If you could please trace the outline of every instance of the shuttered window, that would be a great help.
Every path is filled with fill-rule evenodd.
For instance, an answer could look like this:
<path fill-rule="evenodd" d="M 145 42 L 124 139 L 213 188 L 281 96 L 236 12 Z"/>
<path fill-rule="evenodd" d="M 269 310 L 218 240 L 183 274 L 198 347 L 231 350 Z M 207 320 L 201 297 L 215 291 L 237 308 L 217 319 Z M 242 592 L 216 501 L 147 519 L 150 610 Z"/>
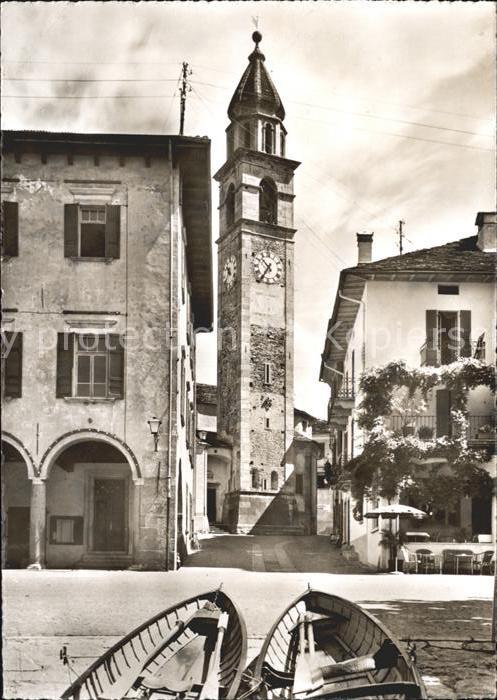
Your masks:
<path fill-rule="evenodd" d="M 18 256 L 18 243 L 19 233 L 18 210 L 18 202 L 2 202 L 1 215 L 1 245 L 2 255 L 8 257 L 14 257 Z"/>
<path fill-rule="evenodd" d="M 426 310 L 426 329 L 425 364 L 431 366 L 450 363 L 461 357 L 471 357 L 471 311 L 467 310 L 455 311 L 448 311 Z"/>
<path fill-rule="evenodd" d="M 22 386 L 23 340 L 22 333 L 14 332 L 2 332 L 1 337 L 1 345 L 2 365 L 4 388 L 4 397 L 19 398 L 22 396 Z"/>
<path fill-rule="evenodd" d="M 57 370 L 56 397 L 61 398 L 74 396 L 84 398 L 123 398 L 124 392 L 124 349 L 121 336 L 117 334 L 102 335 L 94 334 L 71 334 L 59 333 L 58 337 L 57 352 Z"/>
<path fill-rule="evenodd" d="M 64 257 L 86 258 L 90 259 L 95 258 L 120 258 L 120 206 L 111 205 L 103 206 L 86 206 L 75 204 L 66 204 L 64 208 Z"/>

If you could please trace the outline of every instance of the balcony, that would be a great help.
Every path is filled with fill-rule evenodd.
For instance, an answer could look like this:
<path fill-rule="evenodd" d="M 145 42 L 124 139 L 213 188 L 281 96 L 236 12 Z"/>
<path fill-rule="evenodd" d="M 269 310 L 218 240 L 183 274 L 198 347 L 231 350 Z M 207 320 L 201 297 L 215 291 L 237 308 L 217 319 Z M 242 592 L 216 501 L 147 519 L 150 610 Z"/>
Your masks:
<path fill-rule="evenodd" d="M 442 419 L 432 415 L 397 415 L 391 414 L 387 419 L 388 426 L 394 433 L 415 436 L 425 440 L 429 440 L 444 436 L 452 437 L 452 423 L 449 417 Z M 491 444 L 496 442 L 495 419 L 494 415 L 470 415 L 468 419 L 468 428 L 467 439 L 475 446 Z"/>
<path fill-rule="evenodd" d="M 345 377 L 340 383 L 335 383 L 332 388 L 330 402 L 330 412 L 336 413 L 334 409 L 339 409 L 339 413 L 345 413 L 349 415 L 355 405 L 356 392 L 355 389 L 355 382 Z"/>
<path fill-rule="evenodd" d="M 479 360 L 484 361 L 486 356 L 485 342 L 482 335 L 477 341 L 471 342 L 470 347 L 471 348 L 469 353 L 457 346 L 450 345 L 441 346 L 440 344 L 435 345 L 427 339 L 420 348 L 420 362 L 421 366 L 432 366 L 437 367 L 451 363 L 463 357 L 472 357 Z"/>

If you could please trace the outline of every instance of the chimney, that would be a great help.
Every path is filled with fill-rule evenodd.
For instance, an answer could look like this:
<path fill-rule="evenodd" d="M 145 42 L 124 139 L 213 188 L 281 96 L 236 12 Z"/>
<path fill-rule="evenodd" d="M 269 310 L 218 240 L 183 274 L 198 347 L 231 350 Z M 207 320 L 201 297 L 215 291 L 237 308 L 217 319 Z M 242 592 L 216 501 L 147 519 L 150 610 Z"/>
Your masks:
<path fill-rule="evenodd" d="M 358 264 L 363 264 L 371 262 L 372 258 L 372 249 L 373 233 L 369 234 L 361 234 L 357 233 L 358 257 Z"/>
<path fill-rule="evenodd" d="M 475 223 L 478 227 L 477 246 L 482 252 L 497 252 L 497 233 L 496 212 L 478 212 Z"/>

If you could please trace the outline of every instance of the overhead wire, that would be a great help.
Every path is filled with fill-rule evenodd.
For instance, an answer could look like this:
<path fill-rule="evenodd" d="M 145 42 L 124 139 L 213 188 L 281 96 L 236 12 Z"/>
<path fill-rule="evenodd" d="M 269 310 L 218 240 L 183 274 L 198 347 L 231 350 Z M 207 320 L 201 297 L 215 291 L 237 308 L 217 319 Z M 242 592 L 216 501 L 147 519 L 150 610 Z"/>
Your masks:
<path fill-rule="evenodd" d="M 134 83 L 145 82 L 149 83 L 160 82 L 158 83 L 167 82 L 177 82 L 176 78 L 149 79 L 117 78 L 14 78 L 2 76 L 1 81 L 18 82 L 65 82 L 88 83 L 111 82 L 130 82 Z"/>
<path fill-rule="evenodd" d="M 82 94 L 84 95 L 2 95 L 2 98 L 15 99 L 46 99 L 50 100 L 55 99 L 155 99 L 172 98 L 174 95 L 96 95 L 88 95 Z"/>
<path fill-rule="evenodd" d="M 286 102 L 321 109 L 348 113 L 380 119 L 390 119 L 396 121 L 403 121 L 387 117 L 355 112 L 348 110 L 342 110 L 337 107 L 332 107 L 328 105 L 324 105 L 288 99 Z M 482 121 L 488 121 L 493 123 L 493 119 L 479 117 L 460 113 L 441 110 L 433 110 L 409 106 L 398 103 L 393 103 L 381 100 L 377 100 L 382 102 L 403 108 L 417 109 L 423 111 L 430 111 L 443 114 L 462 117 Z M 195 81 L 199 84 L 224 90 L 230 90 L 230 87 L 218 85 L 209 82 L 201 81 Z M 405 121 L 404 123 L 419 125 L 434 128 L 444 128 L 422 123 Z M 475 133 L 471 132 L 463 131 L 463 133 Z M 349 100 L 350 96 L 344 96 Z"/>

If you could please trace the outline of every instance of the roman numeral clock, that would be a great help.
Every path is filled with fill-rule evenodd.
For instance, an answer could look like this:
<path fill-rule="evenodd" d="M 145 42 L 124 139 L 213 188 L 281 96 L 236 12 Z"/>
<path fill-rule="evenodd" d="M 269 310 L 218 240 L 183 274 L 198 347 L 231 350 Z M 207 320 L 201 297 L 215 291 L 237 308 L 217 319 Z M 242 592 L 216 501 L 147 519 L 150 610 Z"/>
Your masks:
<path fill-rule="evenodd" d="M 264 65 L 265 58 L 259 48 L 260 34 L 256 31 L 253 36 L 256 46 L 228 108 L 227 159 L 215 176 L 220 186 L 220 234 L 218 242 L 218 435 L 231 449 L 231 459 L 224 476 L 223 522 L 233 532 L 257 532 L 282 530 L 292 526 L 292 509 L 284 487 L 293 471 L 291 452 L 294 430 L 293 381 L 293 267 L 295 230 L 293 226 L 293 175 L 299 163 L 285 158 L 286 132 L 283 122 L 285 114 L 280 98 Z"/>

